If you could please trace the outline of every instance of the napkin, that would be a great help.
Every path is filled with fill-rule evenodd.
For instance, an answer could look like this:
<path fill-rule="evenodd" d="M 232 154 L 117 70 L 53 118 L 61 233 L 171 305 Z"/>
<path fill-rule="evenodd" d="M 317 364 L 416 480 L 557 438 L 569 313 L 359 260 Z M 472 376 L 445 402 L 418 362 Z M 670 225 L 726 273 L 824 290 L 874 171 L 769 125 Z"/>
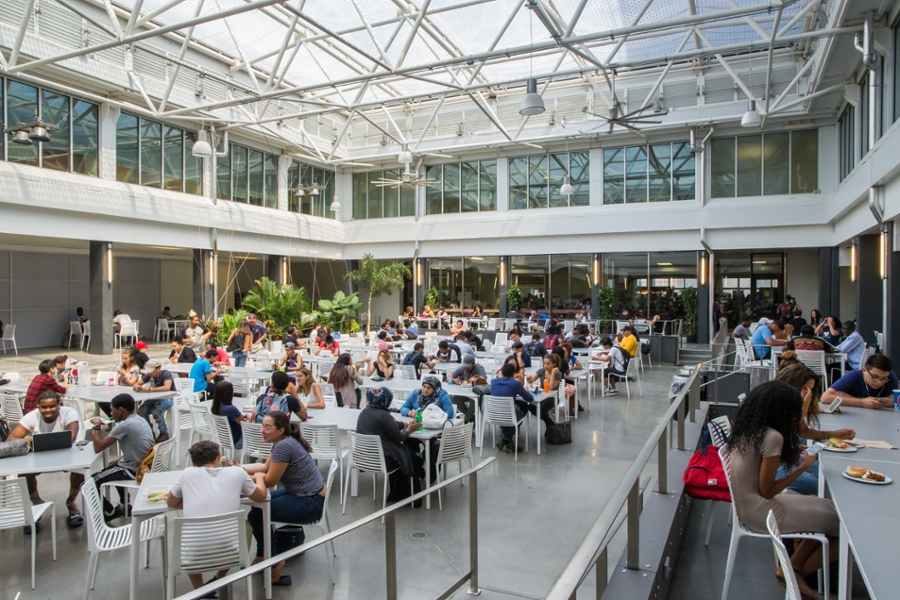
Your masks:
<path fill-rule="evenodd" d="M 858 446 L 862 446 L 875 449 L 890 449 L 897 450 L 898 448 L 884 441 L 880 441 L 864 440 L 859 438 L 855 438 L 849 442 Z"/>

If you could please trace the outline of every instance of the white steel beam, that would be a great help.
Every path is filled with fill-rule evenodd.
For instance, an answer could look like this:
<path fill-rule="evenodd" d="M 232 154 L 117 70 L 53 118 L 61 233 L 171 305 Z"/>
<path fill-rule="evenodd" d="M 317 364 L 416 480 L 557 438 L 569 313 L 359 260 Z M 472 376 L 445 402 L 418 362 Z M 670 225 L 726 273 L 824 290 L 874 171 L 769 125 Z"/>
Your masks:
<path fill-rule="evenodd" d="M 754 95 L 750 89 L 730 66 L 721 53 L 715 53 L 715 57 L 725 70 L 732 78 L 737 86 L 744 92 L 748 99 L 753 100 L 758 100 Z M 700 36 L 704 43 L 712 49 L 712 45 L 706 37 L 701 31 L 697 31 L 698 35 Z"/>
<path fill-rule="evenodd" d="M 167 82 L 166 89 L 159 105 L 159 111 L 161 112 L 165 110 L 167 102 L 176 80 L 184 57 L 193 35 L 194 26 L 190 26 L 187 31 L 179 52 L 178 60 L 175 64 L 174 71 Z M 205 0 L 198 0 L 194 14 L 195 19 L 199 15 L 202 9 Z"/>
<path fill-rule="evenodd" d="M 772 110 L 778 107 L 784 99 L 797 84 L 806 72 L 811 68 L 814 63 L 812 59 L 806 61 L 802 68 L 798 72 L 782 92 L 772 104 Z"/>
<path fill-rule="evenodd" d="M 394 68 L 389 70 L 394 71 L 401 67 L 420 27 L 430 4 L 431 0 L 425 0 L 417 15 L 416 20 L 413 25 L 413 28 L 401 51 Z"/>
<path fill-rule="evenodd" d="M 468 94 L 469 96 L 476 105 L 488 118 L 508 140 L 512 141 L 513 139 L 497 117 L 490 108 L 482 104 L 484 99 L 480 91 L 478 92 Z"/>
<path fill-rule="evenodd" d="M 513 5 L 513 9 L 489 46 L 488 51 L 493 51 L 496 47 L 500 40 L 506 32 L 517 14 L 520 11 L 522 4 L 518 3 Z M 467 83 L 467 86 L 471 86 L 475 79 L 484 65 L 486 61 L 481 61 L 474 70 Z"/>
<path fill-rule="evenodd" d="M 776 37 L 783 10 L 779 9 L 776 14 L 776 19 L 773 25 L 770 43 L 768 51 L 767 61 L 766 82 L 764 95 L 765 101 L 764 113 L 761 126 L 763 126 L 769 110 L 772 78 L 772 73 L 773 57 Z"/>
<path fill-rule="evenodd" d="M 637 25 L 655 0 L 647 0 L 632 22 L 632 26 Z M 613 61 L 614 58 L 624 43 L 628 40 L 628 36 L 622 36 L 606 60 L 607 64 Z"/>
<path fill-rule="evenodd" d="M 768 33 L 764 31 L 753 18 L 747 15 L 740 17 L 759 35 L 762 40 L 766 40 L 770 37 Z M 726 0 L 729 5 L 733 7 L 739 7 L 739 4 L 733 0 Z M 773 31 L 773 35 L 777 30 L 777 26 Z M 783 10 L 783 8 L 779 8 L 778 11 Z"/>
<path fill-rule="evenodd" d="M 258 94 L 262 92 L 259 82 L 254 71 L 245 54 L 239 41 L 233 31 L 227 17 L 222 19 L 222 21 L 227 31 L 233 42 L 241 62 L 242 62 L 247 73 L 253 84 L 255 90 Z M 214 0 L 217 7 L 221 11 L 221 6 L 218 0 Z"/>
<path fill-rule="evenodd" d="M 416 151 L 423 140 L 427 132 L 441 108 L 446 96 L 442 96 L 439 100 L 433 111 L 431 113 L 419 137 L 416 141 L 414 145 L 410 150 L 414 153 Z"/>
<path fill-rule="evenodd" d="M 329 40 L 340 43 L 345 46 L 374 63 L 389 71 L 391 70 L 388 65 L 364 51 L 341 36 L 339 36 L 323 25 L 289 4 L 284 4 L 285 8 L 305 22 L 328 35 Z"/>
<path fill-rule="evenodd" d="M 27 28 L 32 16 L 35 2 L 35 0 L 27 0 L 21 22 L 15 38 L 8 62 L 9 69 L 15 68 L 18 58 Z"/>
<path fill-rule="evenodd" d="M 365 15 L 358 1 L 359 0 L 351 0 L 364 25 L 373 43 L 376 47 L 384 64 L 388 65 L 389 70 L 391 67 L 391 63 L 384 49 L 381 45 L 371 25 Z"/>
<path fill-rule="evenodd" d="M 143 0 L 135 0 L 133 6 L 130 10 L 131 13 L 124 32 L 124 37 L 129 37 L 132 33 L 138 18 L 140 17 L 140 12 L 142 8 Z"/>
<path fill-rule="evenodd" d="M 145 15 L 139 17 L 134 26 L 135 27 L 140 27 L 151 21 L 156 17 L 174 7 L 184 2 L 186 0 L 171 0 L 171 1 Z"/>
<path fill-rule="evenodd" d="M 662 71 L 644 100 L 639 109 L 645 109 L 649 104 L 673 65 L 674 65 L 675 60 L 670 60 Z M 680 52 L 684 47 L 693 34 L 693 31 L 686 34 L 676 50 L 676 52 Z"/>
<path fill-rule="evenodd" d="M 794 15 L 780 31 L 778 31 L 778 36 L 784 36 L 797 22 L 819 6 L 822 0 L 813 0 L 805 5 L 798 13 Z"/>
<path fill-rule="evenodd" d="M 687 0 L 688 10 L 690 15 L 695 16 L 697 15 L 697 11 L 696 4 L 695 0 Z M 699 35 L 694 32 L 694 41 L 695 49 L 701 48 L 701 43 Z"/>
<path fill-rule="evenodd" d="M 104 7 L 112 25 L 116 33 L 117 40 L 124 37 L 124 33 L 122 29 L 121 25 L 113 7 L 110 0 L 103 0 Z"/>
<path fill-rule="evenodd" d="M 352 123 L 353 118 L 355 114 L 355 110 L 351 110 L 350 114 L 345 123 L 338 137 L 334 142 L 331 150 L 328 155 L 328 160 L 332 160 L 335 152 L 339 146 L 350 127 Z"/>
<path fill-rule="evenodd" d="M 403 142 L 395 137 L 387 130 L 376 123 L 371 119 L 364 114 L 359 111 L 357 114 L 384 134 L 394 140 L 398 144 L 402 144 Z"/>
<path fill-rule="evenodd" d="M 395 121 L 389 110 L 386 106 L 382 105 L 382 109 L 385 114 L 392 125 L 397 132 L 400 138 L 402 144 L 408 143 L 404 134 Z"/>

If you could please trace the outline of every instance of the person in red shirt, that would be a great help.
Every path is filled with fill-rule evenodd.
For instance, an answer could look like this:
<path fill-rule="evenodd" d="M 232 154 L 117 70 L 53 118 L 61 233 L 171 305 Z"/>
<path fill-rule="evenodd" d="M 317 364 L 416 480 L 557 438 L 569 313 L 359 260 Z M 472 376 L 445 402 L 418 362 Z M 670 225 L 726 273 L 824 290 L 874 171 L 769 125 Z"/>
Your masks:
<path fill-rule="evenodd" d="M 58 384 L 56 379 L 57 371 L 56 366 L 53 359 L 46 359 L 40 363 L 39 368 L 40 373 L 35 377 L 31 381 L 25 396 L 24 407 L 24 413 L 28 413 L 38 408 L 39 404 L 39 399 L 44 392 L 49 391 L 54 391 L 60 394 L 66 394 L 66 387 Z"/>
<path fill-rule="evenodd" d="M 231 362 L 227 352 L 225 349 L 217 346 L 216 340 L 210 339 L 205 342 L 205 350 L 215 350 L 217 353 L 216 361 L 214 366 L 231 366 Z"/>
<path fill-rule="evenodd" d="M 334 357 L 339 356 L 340 352 L 340 348 L 339 343 L 335 341 L 331 335 L 327 335 L 324 340 L 319 339 L 318 348 L 315 355 L 318 355 L 324 351 L 326 353 L 331 353 Z"/>

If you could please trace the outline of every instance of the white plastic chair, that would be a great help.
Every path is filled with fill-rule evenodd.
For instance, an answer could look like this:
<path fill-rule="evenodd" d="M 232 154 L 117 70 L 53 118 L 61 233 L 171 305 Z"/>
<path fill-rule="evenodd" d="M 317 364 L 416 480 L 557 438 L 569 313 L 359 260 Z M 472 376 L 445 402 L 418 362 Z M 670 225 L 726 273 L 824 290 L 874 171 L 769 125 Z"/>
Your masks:
<path fill-rule="evenodd" d="M 214 436 L 219 445 L 221 456 L 233 461 L 235 453 L 234 443 L 231 433 L 231 429 L 227 417 L 209 414 L 211 419 L 214 431 Z"/>
<path fill-rule="evenodd" d="M 805 365 L 821 377 L 825 378 L 827 374 L 825 363 L 825 351 L 797 350 L 796 352 L 799 361 Z"/>
<path fill-rule="evenodd" d="M 329 498 L 332 490 L 334 475 L 338 468 L 338 461 L 332 460 L 330 464 L 329 471 L 326 480 L 326 492 L 322 515 L 318 521 L 304 525 L 304 527 L 312 527 L 318 529 L 323 537 L 331 532 L 330 523 L 328 517 L 328 510 Z M 336 582 L 334 571 L 334 558 L 336 555 L 334 548 L 333 539 L 323 546 L 327 554 L 331 573 L 332 583 Z"/>
<path fill-rule="evenodd" d="M 67 349 L 70 349 L 73 339 L 77 336 L 79 339 L 79 347 L 83 346 L 83 341 L 81 338 L 83 334 L 80 321 L 70 321 L 70 333 L 67 346 Z"/>
<path fill-rule="evenodd" d="M 415 371 L 415 367 L 412 365 L 395 365 L 394 377 L 398 379 L 406 379 L 413 380 L 417 379 Z"/>
<path fill-rule="evenodd" d="M 23 417 L 23 409 L 16 394 L 9 393 L 0 394 L 0 408 L 2 408 L 2 413 L 9 423 L 11 429 L 14 428 Z"/>
<path fill-rule="evenodd" d="M 15 338 L 15 324 L 6 324 L 4 328 L 3 335 L 0 341 L 3 345 L 4 354 L 6 354 L 6 350 L 7 344 L 11 343 L 16 355 L 18 355 L 16 343 Z"/>
<path fill-rule="evenodd" d="M 190 404 L 190 410 L 192 426 L 188 447 L 192 446 L 196 441 L 201 441 L 205 437 L 209 439 L 215 439 L 216 436 L 211 414 L 208 407 L 204 403 Z"/>
<path fill-rule="evenodd" d="M 89 351 L 91 339 L 91 323 L 92 322 L 88 321 L 84 323 L 83 322 L 82 326 L 81 349 L 85 351 Z"/>
<path fill-rule="evenodd" d="M 320 386 L 326 407 L 333 407 L 337 406 L 336 394 L 334 388 L 333 384 L 323 383 Z"/>
<path fill-rule="evenodd" d="M 246 397 L 250 397 L 250 381 L 246 371 L 234 368 L 232 368 L 227 373 L 225 379 L 233 384 L 234 396 Z"/>
<path fill-rule="evenodd" d="M 374 435 L 365 435 L 350 431 L 349 435 L 350 445 L 350 461 L 343 489 L 342 515 L 345 511 L 350 477 L 354 471 L 360 473 L 371 472 L 373 476 L 373 500 L 377 500 L 377 474 L 382 474 L 384 478 L 383 489 L 383 504 L 382 508 L 386 508 L 386 501 L 388 493 L 388 476 L 399 469 L 399 467 L 388 472 L 386 465 L 380 436 Z"/>
<path fill-rule="evenodd" d="M 179 392 L 186 391 L 193 392 L 194 388 L 195 380 L 190 378 L 177 377 L 173 377 L 174 389 Z"/>
<path fill-rule="evenodd" d="M 342 447 L 337 425 L 319 425 L 302 422 L 300 426 L 301 434 L 313 449 L 311 456 L 314 460 L 327 460 L 338 461 L 340 468 L 340 475 L 341 485 L 343 485 L 344 469 L 344 460 L 348 455 L 351 449 Z M 344 498 L 340 494 L 339 499 L 342 503 Z"/>
<path fill-rule="evenodd" d="M 508 333 L 497 333 L 494 341 L 494 345 L 502 346 L 504 351 L 508 343 Z"/>
<path fill-rule="evenodd" d="M 115 335 L 115 341 L 114 348 L 122 348 L 123 340 L 127 339 L 131 342 L 136 341 L 138 336 L 138 329 L 137 322 L 132 321 L 132 322 L 120 325 L 120 330 Z"/>
<path fill-rule="evenodd" d="M 32 505 L 30 501 L 25 478 L 19 478 L 0 481 L 0 530 L 7 529 L 16 529 L 22 527 L 30 527 L 32 532 L 31 539 L 31 588 L 35 590 L 35 574 L 37 534 L 36 522 L 43 514 L 49 510 L 51 515 L 51 526 L 53 561 L 57 560 L 56 535 L 56 505 L 52 502 L 45 502 L 39 505 Z"/>
<path fill-rule="evenodd" d="M 491 424 L 492 438 L 492 443 L 496 441 L 496 433 L 494 425 L 515 427 L 515 436 L 514 445 L 515 459 L 517 462 L 517 457 L 519 433 L 518 428 L 520 424 L 528 418 L 528 412 L 520 419 L 516 416 L 514 401 L 512 397 L 501 397 L 486 395 L 484 399 L 483 425 L 481 429 L 480 452 L 481 457 L 484 447 L 483 440 L 485 428 Z M 528 448 L 528 437 L 526 434 L 526 452 Z"/>
<path fill-rule="evenodd" d="M 630 390 L 629 381 L 634 380 L 638 385 L 639 391 L 639 395 L 642 396 L 642 388 L 640 379 L 639 364 L 639 359 L 635 358 L 630 359 L 624 375 L 610 372 L 607 373 L 607 377 L 614 377 L 620 380 L 624 380 L 628 397 L 630 400 Z"/>
<path fill-rule="evenodd" d="M 249 458 L 254 458 L 260 460 L 265 460 L 271 452 L 273 444 L 262 442 L 261 428 L 259 424 L 247 422 L 241 422 L 242 434 L 242 446 L 240 464 L 247 464 Z"/>
<path fill-rule="evenodd" d="M 732 519 L 733 523 L 731 538 L 726 566 L 725 578 L 721 600 L 726 600 L 732 577 L 737 551 L 741 538 L 746 537 L 769 538 L 768 534 L 754 532 L 746 527 L 741 521 L 732 502 Z M 823 544 L 823 571 L 821 580 L 824 592 L 823 597 L 829 598 L 829 540 L 824 534 L 818 533 L 804 532 L 802 533 L 791 533 L 783 537 L 814 540 Z M 719 454 L 730 492 L 734 496 L 731 480 L 731 474 L 730 453 L 726 445 L 719 449 Z"/>
<path fill-rule="evenodd" d="M 786 590 L 785 600 L 801 600 L 801 596 L 795 573 L 786 548 L 782 540 L 776 518 L 773 511 L 769 511 L 766 522 L 776 556 L 779 562 L 784 578 Z"/>
<path fill-rule="evenodd" d="M 710 420 L 707 427 L 712 445 L 720 448 L 726 445 L 731 432 L 731 424 L 727 414 Z M 710 507 L 707 521 L 705 541 L 705 545 L 708 546 L 713 522 L 714 518 L 719 502 L 714 500 L 710 500 Z M 731 524 L 731 514 L 729 513 L 728 523 Z"/>
<path fill-rule="evenodd" d="M 174 469 L 174 451 L 176 447 L 176 439 L 169 439 L 156 445 L 156 452 L 149 472 L 154 473 L 168 472 Z M 126 496 L 126 510 L 129 503 L 129 499 L 132 493 L 136 494 L 141 485 L 134 480 L 118 480 L 101 484 L 101 491 L 110 488 L 119 488 L 124 489 Z"/>
<path fill-rule="evenodd" d="M 156 326 L 154 336 L 155 341 L 160 342 L 164 336 L 166 341 L 169 341 L 171 332 L 169 320 L 162 318 L 157 318 L 156 321 Z"/>
<path fill-rule="evenodd" d="M 643 373 L 643 357 L 644 355 L 642 351 L 644 346 L 651 347 L 652 345 L 652 340 L 644 338 L 639 339 L 639 345 L 638 352 L 641 357 L 642 362 L 641 367 Z M 648 352 L 646 355 L 649 367 L 652 369 L 652 365 L 651 352 Z"/>
<path fill-rule="evenodd" d="M 250 562 L 245 531 L 245 512 L 239 511 L 206 517 L 188 518 L 183 517 L 174 519 L 173 547 L 169 563 L 166 598 L 172 600 L 175 592 L 175 577 L 180 574 L 194 574 L 229 569 L 233 567 L 250 567 Z M 253 600 L 252 578 L 247 576 L 246 580 L 248 600 Z"/>
<path fill-rule="evenodd" d="M 436 463 L 436 485 L 441 483 L 442 474 L 441 467 L 451 463 L 457 463 L 462 473 L 462 460 L 469 460 L 469 469 L 473 468 L 474 462 L 472 447 L 472 437 L 473 423 L 443 428 Z M 442 510 L 441 490 L 438 490 L 439 509 Z M 464 484 L 461 479 L 460 484 Z"/>
<path fill-rule="evenodd" d="M 102 500 L 93 478 L 87 478 L 81 489 L 86 511 L 85 519 L 87 524 L 88 543 L 90 555 L 83 600 L 88 600 L 91 591 L 94 587 L 101 553 L 128 549 L 132 541 L 132 532 L 130 524 L 117 527 L 111 527 L 105 523 Z M 153 539 L 159 539 L 162 557 L 163 577 L 163 592 L 165 592 L 165 581 L 167 566 L 166 556 L 167 552 L 165 534 L 165 515 L 159 515 L 141 523 L 140 532 L 140 541 L 147 544 L 146 558 L 149 564 L 149 542 Z"/>

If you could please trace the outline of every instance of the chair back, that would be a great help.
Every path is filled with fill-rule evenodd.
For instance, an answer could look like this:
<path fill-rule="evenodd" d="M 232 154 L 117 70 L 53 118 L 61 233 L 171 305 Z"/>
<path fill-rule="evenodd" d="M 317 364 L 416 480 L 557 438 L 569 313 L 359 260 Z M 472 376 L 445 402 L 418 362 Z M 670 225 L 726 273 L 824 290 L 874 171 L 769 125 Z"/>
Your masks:
<path fill-rule="evenodd" d="M 497 425 L 517 427 L 518 422 L 514 408 L 514 401 L 512 397 L 501 397 L 488 395 L 484 397 L 484 415 L 486 420 Z"/>
<path fill-rule="evenodd" d="M 177 377 L 173 377 L 174 387 L 176 391 L 188 391 L 193 392 L 195 383 L 195 380 L 190 378 L 184 378 L 175 376 Z"/>
<path fill-rule="evenodd" d="M 3 336 L 1 339 L 5 341 L 13 341 L 15 338 L 15 324 L 8 324 L 4 326 Z"/>
<path fill-rule="evenodd" d="M 211 418 L 212 416 L 207 407 L 200 403 L 189 405 L 193 428 L 199 435 L 214 438 L 215 435 L 213 423 Z"/>
<path fill-rule="evenodd" d="M 398 390 L 393 392 L 393 398 L 389 408 L 390 411 L 400 412 L 402 407 L 410 393 L 406 391 L 402 390 Z"/>
<path fill-rule="evenodd" d="M 733 493 L 731 479 L 730 451 L 727 445 L 723 445 L 719 447 L 718 452 L 726 478 L 729 490 L 733 498 Z"/>
<path fill-rule="evenodd" d="M 270 341 L 270 346 L 269 350 L 270 354 L 276 356 L 280 356 L 284 354 L 283 343 L 281 340 Z"/>
<path fill-rule="evenodd" d="M 330 372 L 334 365 L 335 359 L 332 357 L 327 359 L 320 359 L 317 364 L 318 364 L 318 377 L 324 379 L 325 379 L 329 376 Z"/>
<path fill-rule="evenodd" d="M 70 336 L 81 336 L 82 334 L 81 325 L 80 321 L 70 321 Z"/>
<path fill-rule="evenodd" d="M 398 379 L 403 379 L 414 380 L 418 378 L 416 378 L 415 367 L 412 365 L 395 365 L 394 377 Z"/>
<path fill-rule="evenodd" d="M 84 515 L 87 527 L 89 551 L 93 553 L 108 546 L 105 542 L 113 529 L 108 526 L 104 517 L 103 502 L 93 478 L 86 478 L 81 488 L 86 514 Z"/>
<path fill-rule="evenodd" d="M 78 413 L 79 421 L 79 429 L 78 436 L 80 439 L 83 429 L 83 425 L 85 421 L 85 410 L 83 400 L 76 398 L 64 397 L 60 404 L 74 410 Z"/>
<path fill-rule="evenodd" d="M 116 376 L 116 372 L 112 371 L 97 371 L 96 381 L 102 383 L 103 385 L 107 385 L 110 379 L 114 380 Z"/>
<path fill-rule="evenodd" d="M 825 377 L 827 373 L 825 363 L 825 354 L 824 350 L 820 351 L 808 350 L 796 350 L 798 360 L 820 376 Z"/>
<path fill-rule="evenodd" d="M 436 464 L 440 465 L 446 463 L 459 461 L 463 458 L 471 457 L 472 453 L 472 437 L 473 423 L 463 424 L 451 427 L 443 428 Z"/>
<path fill-rule="evenodd" d="M 786 548 L 781 538 L 779 527 L 774 512 L 770 510 L 766 520 L 767 527 L 771 538 L 774 550 L 781 567 L 786 588 L 786 600 L 800 600 L 801 596 L 793 567 Z"/>
<path fill-rule="evenodd" d="M 353 465 L 359 470 L 373 472 L 387 472 L 381 440 L 380 436 L 374 435 L 365 435 L 350 431 L 349 435 L 351 454 Z"/>
<path fill-rule="evenodd" d="M 502 346 L 504 350 L 508 342 L 508 334 L 504 332 L 496 334 L 494 343 L 495 347 L 497 345 Z"/>
<path fill-rule="evenodd" d="M 871 356 L 875 354 L 875 347 L 866 346 L 860 361 L 860 367 L 863 367 L 867 361 Z"/>
<path fill-rule="evenodd" d="M 333 384 L 327 383 L 320 383 L 320 388 L 322 392 L 324 403 L 325 401 L 326 406 L 337 406 L 336 397 L 336 393 Z"/>
<path fill-rule="evenodd" d="M 249 557 L 245 532 L 245 512 L 239 511 L 206 517 L 188 518 L 183 517 L 174 519 L 174 535 L 173 554 L 169 576 L 173 576 L 177 573 L 200 573 L 228 569 L 232 567 L 249 566 Z"/>
<path fill-rule="evenodd" d="M 327 516 L 329 499 L 333 486 L 334 476 L 338 469 L 339 465 L 337 460 L 332 459 L 329 467 L 329 471 L 326 480 L 326 493 L 323 508 L 322 515 L 319 521 L 327 521 Z"/>
<path fill-rule="evenodd" d="M 634 378 L 636 380 L 639 375 L 640 358 L 636 357 L 632 357 L 629 361 L 628 365 L 626 369 L 626 377 L 630 378 Z"/>
<path fill-rule="evenodd" d="M 333 459 L 340 457 L 341 452 L 340 439 L 337 425 L 331 424 L 325 425 L 311 424 L 303 421 L 300 425 L 301 434 L 305 440 L 309 443 L 313 450 L 311 455 L 314 460 Z"/>
<path fill-rule="evenodd" d="M 242 445 L 242 463 L 246 457 L 252 454 L 260 456 L 264 458 L 270 454 L 272 450 L 272 444 L 263 442 L 260 425 L 248 422 L 241 422 L 243 444 Z"/>
<path fill-rule="evenodd" d="M 154 473 L 167 472 L 171 471 L 174 465 L 175 451 L 177 439 L 172 437 L 171 439 L 161 442 L 156 445 L 156 450 L 150 472 Z"/>
<path fill-rule="evenodd" d="M 226 373 L 226 380 L 232 383 L 235 396 L 250 397 L 250 382 L 246 371 L 236 370 L 233 368 Z"/>
<path fill-rule="evenodd" d="M 575 324 L 575 320 L 565 320 L 563 321 L 564 331 L 567 332 L 571 332 L 574 328 Z"/>
<path fill-rule="evenodd" d="M 22 405 L 20 403 L 17 395 L 9 393 L 5 393 L 0 396 L 0 408 L 2 408 L 2 414 L 9 422 L 12 428 L 24 417 Z"/>
<path fill-rule="evenodd" d="M 235 450 L 230 426 L 227 417 L 223 416 L 215 415 L 210 414 L 214 430 L 215 438 L 219 445 L 221 455 L 229 459 L 233 459 Z"/>
<path fill-rule="evenodd" d="M 92 322 L 88 321 L 81 324 L 82 326 L 82 332 L 84 337 L 90 337 L 91 335 L 91 323 Z"/>
<path fill-rule="evenodd" d="M 727 415 L 711 419 L 707 426 L 708 431 L 713 445 L 717 447 L 722 447 L 726 445 L 731 432 L 731 424 Z M 715 422 L 718 426 L 712 424 Z"/>
<path fill-rule="evenodd" d="M 23 477 L 0 481 L 0 530 L 25 525 L 34 525 L 34 519 L 29 498 L 26 481 Z"/>

